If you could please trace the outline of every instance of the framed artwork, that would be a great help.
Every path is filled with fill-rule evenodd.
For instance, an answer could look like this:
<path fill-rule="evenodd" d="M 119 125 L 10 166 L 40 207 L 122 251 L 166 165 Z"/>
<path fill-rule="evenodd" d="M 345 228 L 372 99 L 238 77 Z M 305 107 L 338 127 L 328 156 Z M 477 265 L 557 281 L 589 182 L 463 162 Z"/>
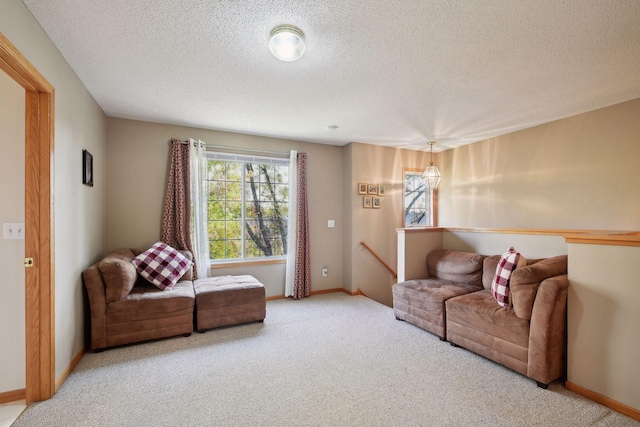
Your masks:
<path fill-rule="evenodd" d="M 377 195 L 378 193 L 378 185 L 374 184 L 368 184 L 368 189 L 367 194 L 372 195 Z"/>
<path fill-rule="evenodd" d="M 93 187 L 93 157 L 87 150 L 83 150 L 83 180 L 83 184 Z"/>
<path fill-rule="evenodd" d="M 375 208 L 380 208 L 381 206 L 381 199 L 378 197 L 373 197 L 372 200 L 372 206 L 375 210 Z"/>
<path fill-rule="evenodd" d="M 358 183 L 358 194 L 361 195 L 366 195 L 367 193 L 367 184 L 365 183 Z"/>
<path fill-rule="evenodd" d="M 364 197 L 363 198 L 363 208 L 371 208 L 372 206 L 372 197 L 366 196 Z"/>
<path fill-rule="evenodd" d="M 385 186 L 384 184 L 380 184 L 379 186 L 378 184 L 378 195 L 381 196 L 385 196 Z"/>

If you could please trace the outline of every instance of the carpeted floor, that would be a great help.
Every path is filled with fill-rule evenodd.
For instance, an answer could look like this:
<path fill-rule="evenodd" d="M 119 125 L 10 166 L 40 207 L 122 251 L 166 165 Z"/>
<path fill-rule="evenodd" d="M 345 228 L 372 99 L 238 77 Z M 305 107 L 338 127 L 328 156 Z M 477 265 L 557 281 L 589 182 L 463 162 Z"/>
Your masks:
<path fill-rule="evenodd" d="M 32 404 L 13 426 L 300 426 L 640 426 L 638 422 L 568 391 L 558 382 L 543 391 L 531 380 L 461 348 L 455 348 L 415 326 L 395 320 L 391 309 L 364 297 L 336 293 L 316 296 L 299 301 L 279 300 L 268 302 L 266 322 L 213 330 L 187 338 L 181 337 L 86 354 L 55 396 L 48 401 Z"/>

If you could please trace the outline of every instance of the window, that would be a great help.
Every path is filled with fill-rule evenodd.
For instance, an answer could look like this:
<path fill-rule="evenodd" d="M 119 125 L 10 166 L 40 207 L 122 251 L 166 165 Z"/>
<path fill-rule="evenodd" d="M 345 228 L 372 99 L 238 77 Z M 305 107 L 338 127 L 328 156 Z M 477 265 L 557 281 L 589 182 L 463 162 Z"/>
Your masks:
<path fill-rule="evenodd" d="M 289 179 L 288 174 L 288 160 L 262 157 L 251 157 L 218 153 L 207 153 L 208 161 L 207 183 L 208 187 L 208 230 L 211 261 L 253 259 L 267 257 L 282 257 L 286 255 L 287 239 Z"/>
<path fill-rule="evenodd" d="M 405 222 L 405 227 L 420 226 L 429 226 L 433 225 L 432 205 L 433 205 L 433 194 L 432 190 L 427 190 L 421 177 L 423 169 L 413 169 L 403 168 L 404 195 L 403 206 Z"/>

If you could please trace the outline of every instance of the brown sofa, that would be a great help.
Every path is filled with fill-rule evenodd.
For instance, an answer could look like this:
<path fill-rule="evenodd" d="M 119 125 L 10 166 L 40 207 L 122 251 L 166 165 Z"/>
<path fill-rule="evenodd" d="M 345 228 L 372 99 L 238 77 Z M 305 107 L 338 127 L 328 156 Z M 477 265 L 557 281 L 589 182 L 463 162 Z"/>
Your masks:
<path fill-rule="evenodd" d="M 540 387 L 546 388 L 550 382 L 563 376 L 566 370 L 566 307 L 568 284 L 566 255 L 539 260 L 528 260 L 526 266 L 516 269 L 511 278 L 510 286 L 513 308 L 504 308 L 498 305 L 490 292 L 491 284 L 500 256 L 491 256 L 446 250 L 436 250 L 428 254 L 427 262 L 429 277 L 395 284 L 393 288 L 394 313 L 397 319 L 406 321 L 431 332 L 455 345 L 463 347 L 514 370 L 535 380 Z"/>
<path fill-rule="evenodd" d="M 95 350 L 142 341 L 179 335 L 190 335 L 193 330 L 193 318 L 195 299 L 191 268 L 181 278 L 171 291 L 162 291 L 138 275 L 131 261 L 140 251 L 133 249 L 119 249 L 110 253 L 106 257 L 83 272 L 83 277 L 89 304 L 90 349 Z M 187 251 L 180 251 L 191 260 L 191 253 Z"/>
<path fill-rule="evenodd" d="M 193 282 L 191 268 L 183 275 L 171 290 L 161 290 L 140 276 L 131 262 L 142 251 L 135 249 L 118 249 L 84 271 L 83 276 L 88 302 L 88 348 L 95 350 L 143 341 L 180 335 L 190 336 L 196 323 L 199 332 L 212 328 L 256 321 L 262 322 L 266 315 L 265 286 L 252 276 L 222 276 L 199 279 Z M 191 261 L 193 255 L 188 251 L 179 251 Z"/>

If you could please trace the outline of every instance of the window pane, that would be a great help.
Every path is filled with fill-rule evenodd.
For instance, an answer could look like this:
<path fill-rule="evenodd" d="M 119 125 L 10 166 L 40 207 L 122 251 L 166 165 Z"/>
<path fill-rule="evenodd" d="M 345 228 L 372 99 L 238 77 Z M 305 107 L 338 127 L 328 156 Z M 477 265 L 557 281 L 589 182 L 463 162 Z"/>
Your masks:
<path fill-rule="evenodd" d="M 225 162 L 221 161 L 215 161 L 209 160 L 208 180 L 220 180 L 224 179 L 225 171 Z"/>
<path fill-rule="evenodd" d="M 226 239 L 241 239 L 242 237 L 242 232 L 241 221 L 228 221 L 226 224 L 226 230 L 225 235 Z"/>
<path fill-rule="evenodd" d="M 260 165 L 260 181 L 262 182 L 273 181 L 274 177 L 274 173 L 275 167 L 272 165 Z"/>
<path fill-rule="evenodd" d="M 225 255 L 224 247 L 225 249 L 225 244 L 224 240 L 210 240 L 209 244 L 210 254 L 210 258 L 213 259 L 223 259 L 225 258 L 224 253 Z"/>
<path fill-rule="evenodd" d="M 280 183 L 288 184 L 288 166 L 275 166 L 275 182 Z"/>
<path fill-rule="evenodd" d="M 209 199 L 219 200 L 223 200 L 225 195 L 225 183 L 222 181 L 209 181 L 208 185 L 209 193 Z"/>
<path fill-rule="evenodd" d="M 426 225 L 430 225 L 430 191 L 426 190 L 424 183 L 421 177 L 421 172 L 405 172 L 404 187 L 404 206 L 405 226 Z"/>
<path fill-rule="evenodd" d="M 241 181 L 241 171 L 242 163 L 238 162 L 226 162 L 226 174 L 225 176 L 227 181 L 237 181 L 237 182 Z"/>
<path fill-rule="evenodd" d="M 274 197 L 274 191 L 273 184 L 263 183 L 261 184 L 260 185 L 260 200 L 263 201 L 273 201 Z"/>
<path fill-rule="evenodd" d="M 250 240 L 246 240 L 245 245 L 245 257 L 248 258 L 253 258 L 263 256 L 261 252 L 255 242 Z"/>
<path fill-rule="evenodd" d="M 225 255 L 227 259 L 237 259 L 242 258 L 241 247 L 241 240 L 227 240 L 226 251 Z"/>
<path fill-rule="evenodd" d="M 225 221 L 211 221 L 208 225 L 208 231 L 209 239 L 212 240 L 224 239 L 225 235 Z"/>
<path fill-rule="evenodd" d="M 224 206 L 224 202 L 214 201 L 208 201 L 208 220 L 223 220 L 225 216 Z"/>
<path fill-rule="evenodd" d="M 271 244 L 269 240 L 269 233 L 268 228 L 264 221 L 261 229 L 259 221 L 252 221 L 247 223 L 247 228 L 245 233 L 246 239 L 245 243 L 246 249 L 246 255 L 254 257 L 259 256 L 272 256 L 272 251 Z"/>
<path fill-rule="evenodd" d="M 286 254 L 285 252 L 283 243 L 281 239 L 274 239 L 272 242 L 273 251 L 275 256 L 281 256 Z"/>
<path fill-rule="evenodd" d="M 259 204 L 259 208 L 261 212 L 264 219 L 271 219 L 275 216 L 274 215 L 273 203 L 269 202 L 260 202 Z"/>
<path fill-rule="evenodd" d="M 242 203 L 240 202 L 227 202 L 226 205 L 226 219 L 229 220 L 240 220 L 242 217 Z"/>
<path fill-rule="evenodd" d="M 259 182 L 259 165 L 251 163 L 247 163 L 245 166 L 246 171 L 245 178 L 245 182 L 249 182 L 251 181 L 255 182 Z"/>
<path fill-rule="evenodd" d="M 256 205 L 252 202 L 248 203 L 245 204 L 245 216 L 246 220 L 257 220 L 258 218 L 258 214 L 259 210 Z"/>
<path fill-rule="evenodd" d="M 239 182 L 227 182 L 226 185 L 226 199 L 229 200 L 233 200 L 240 201 L 241 199 L 241 183 Z"/>
<path fill-rule="evenodd" d="M 288 185 L 279 184 L 275 186 L 276 199 L 277 201 L 288 202 L 288 198 L 289 194 L 288 189 Z"/>

